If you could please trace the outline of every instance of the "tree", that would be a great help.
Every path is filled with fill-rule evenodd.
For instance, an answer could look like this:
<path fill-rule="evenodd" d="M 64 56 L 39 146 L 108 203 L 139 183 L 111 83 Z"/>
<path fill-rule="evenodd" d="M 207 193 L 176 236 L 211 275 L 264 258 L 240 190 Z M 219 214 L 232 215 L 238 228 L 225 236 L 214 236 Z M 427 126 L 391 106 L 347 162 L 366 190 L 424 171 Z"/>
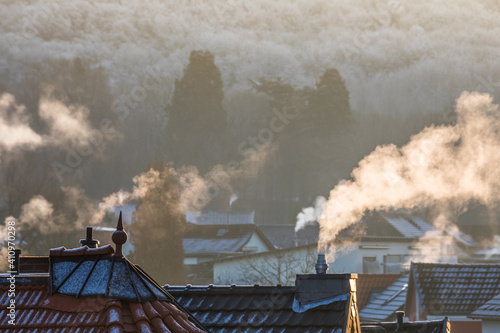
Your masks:
<path fill-rule="evenodd" d="M 273 250 L 244 260 L 238 265 L 237 269 L 227 270 L 223 275 L 215 277 L 215 283 L 220 284 L 245 284 L 252 285 L 256 284 L 263 285 L 293 285 L 297 274 L 309 274 L 315 272 L 316 256 L 316 246 L 309 246 L 305 248 L 305 252 L 299 251 L 293 248 L 281 250 Z"/>
<path fill-rule="evenodd" d="M 179 284 L 184 284 L 184 271 L 183 266 L 184 254 L 182 241 L 185 224 L 185 216 L 180 208 L 180 196 L 177 183 L 169 166 L 159 170 L 151 169 L 141 176 L 143 182 L 148 183 L 147 190 L 138 202 L 136 209 L 136 221 L 130 225 L 130 234 L 134 247 L 133 260 L 151 274 L 154 279 L 162 283 Z"/>
<path fill-rule="evenodd" d="M 170 160 L 177 165 L 195 165 L 203 174 L 212 166 L 222 162 L 227 154 L 227 142 L 228 138 L 227 117 L 222 105 L 223 97 L 223 84 L 220 72 L 214 62 L 214 55 L 208 51 L 198 51 L 191 51 L 188 65 L 185 69 L 183 78 L 175 81 L 175 88 L 171 105 L 167 109 L 169 118 L 166 130 L 170 156 Z"/>
<path fill-rule="evenodd" d="M 320 135 L 328 135 L 339 131 L 348 123 L 351 117 L 351 112 L 349 100 L 349 94 L 344 81 L 339 72 L 333 68 L 329 68 L 324 73 L 316 84 L 316 89 L 310 93 L 309 104 L 310 109 L 308 113 L 314 123 L 314 129 Z"/>

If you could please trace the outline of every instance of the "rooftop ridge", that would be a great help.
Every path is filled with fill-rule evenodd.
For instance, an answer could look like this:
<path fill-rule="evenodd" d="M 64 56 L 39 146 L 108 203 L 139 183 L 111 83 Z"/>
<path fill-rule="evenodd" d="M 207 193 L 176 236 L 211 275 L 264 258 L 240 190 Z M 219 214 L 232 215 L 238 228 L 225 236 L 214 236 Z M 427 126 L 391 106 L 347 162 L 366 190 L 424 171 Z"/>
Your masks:
<path fill-rule="evenodd" d="M 56 248 L 50 249 L 49 254 L 50 257 L 69 256 L 92 255 L 104 255 L 108 254 L 110 255 L 114 253 L 114 250 L 111 245 L 107 245 L 102 247 L 96 248 L 90 248 L 86 245 L 77 248 L 67 249 L 63 246 Z"/>

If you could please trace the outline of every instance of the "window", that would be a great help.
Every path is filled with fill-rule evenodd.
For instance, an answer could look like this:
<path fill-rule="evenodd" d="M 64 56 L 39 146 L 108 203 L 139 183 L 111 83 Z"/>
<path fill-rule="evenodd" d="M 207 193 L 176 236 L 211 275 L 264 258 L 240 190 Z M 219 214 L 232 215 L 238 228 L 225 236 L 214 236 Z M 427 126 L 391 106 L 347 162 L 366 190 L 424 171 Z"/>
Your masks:
<path fill-rule="evenodd" d="M 363 273 L 381 273 L 381 268 L 376 256 L 364 256 L 363 259 Z"/>

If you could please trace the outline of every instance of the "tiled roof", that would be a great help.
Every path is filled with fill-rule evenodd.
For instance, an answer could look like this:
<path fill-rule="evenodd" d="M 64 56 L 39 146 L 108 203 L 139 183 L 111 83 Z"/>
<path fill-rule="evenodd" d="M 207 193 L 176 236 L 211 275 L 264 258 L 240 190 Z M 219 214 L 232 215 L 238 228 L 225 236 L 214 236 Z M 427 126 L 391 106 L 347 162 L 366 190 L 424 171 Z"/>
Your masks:
<path fill-rule="evenodd" d="M 358 308 L 360 311 L 365 307 L 368 302 L 373 291 L 382 289 L 384 290 L 388 287 L 392 285 L 398 278 L 401 278 L 401 274 L 358 274 L 357 285 L 357 300 Z"/>
<path fill-rule="evenodd" d="M 49 295 L 48 285 L 24 285 L 16 284 L 16 325 L 8 325 L 7 306 L 9 301 L 7 285 L 0 285 L 0 331 L 4 333 L 41 332 L 132 332 L 203 332 L 188 320 L 188 315 L 171 302 L 163 301 L 141 302 L 142 303 L 115 300 L 107 298 L 89 298 L 81 299 L 60 295 Z"/>
<path fill-rule="evenodd" d="M 310 309 L 299 314 L 293 310 L 295 287 L 287 286 L 216 286 L 210 285 L 208 286 L 165 286 L 166 290 L 172 294 L 177 300 L 212 332 L 242 332 L 308 332 L 312 333 L 319 332 L 342 332 L 349 307 L 349 301 L 340 301 Z"/>
<path fill-rule="evenodd" d="M 15 277 L 15 297 L 9 293 L 11 281 L 8 274 L 2 274 L 0 281 L 0 332 L 7 333 L 38 332 L 111 332 L 115 333 L 128 332 L 205 332 L 203 326 L 193 318 L 161 287 L 137 266 L 127 260 L 122 253 L 122 246 L 127 240 L 127 235 L 123 229 L 121 213 L 116 229 L 111 238 L 116 245 L 116 251 L 109 245 L 99 248 L 89 248 L 85 246 L 75 249 L 68 250 L 63 247 L 50 250 L 49 273 L 35 274 L 20 274 Z M 8 322 L 14 319 L 7 315 L 13 299 L 15 306 L 15 326 Z"/>
<path fill-rule="evenodd" d="M 186 221 L 192 223 L 200 225 L 212 225 L 216 224 L 220 225 L 235 224 L 254 224 L 254 213 L 253 211 L 249 213 L 231 213 L 209 212 L 205 212 L 201 213 L 197 212 L 186 212 Z"/>
<path fill-rule="evenodd" d="M 255 224 L 225 225 L 198 225 L 188 224 L 186 232 L 184 233 L 183 246 L 185 254 L 233 254 L 237 252 L 241 252 L 243 247 L 249 242 L 253 234 L 256 233 L 260 235 L 262 239 L 272 250 L 273 246 L 261 232 Z"/>
<path fill-rule="evenodd" d="M 498 294 L 490 300 L 484 304 L 476 310 L 469 316 L 472 318 L 491 318 L 500 319 L 500 294 Z"/>
<path fill-rule="evenodd" d="M 76 297 L 106 297 L 121 300 L 125 300 L 138 302 L 158 300 L 171 301 L 172 298 L 146 274 L 140 268 L 123 257 L 111 256 L 114 251 L 111 245 L 99 248 L 92 248 L 84 247 L 68 250 L 63 247 L 50 250 L 50 272 L 49 285 L 52 293 Z"/>
<path fill-rule="evenodd" d="M 469 315 L 474 311 L 500 293 L 500 265 L 496 264 L 442 264 L 420 263 L 412 263 L 411 270 L 410 289 L 415 285 L 424 312 L 431 315 Z"/>
<path fill-rule="evenodd" d="M 361 310 L 359 314 L 362 321 L 385 321 L 392 320 L 395 316 L 395 312 L 403 308 L 406 300 L 409 276 L 405 275 L 396 280 L 396 281 L 387 288 L 377 297 L 371 302 L 370 302 Z"/>
<path fill-rule="evenodd" d="M 259 225 L 259 227 L 265 235 L 273 244 L 275 248 L 284 249 L 299 246 L 317 243 L 319 238 L 319 225 L 317 224 L 305 226 L 305 227 L 296 232 L 295 231 L 295 225 L 291 224 L 286 224 L 282 225 Z"/>

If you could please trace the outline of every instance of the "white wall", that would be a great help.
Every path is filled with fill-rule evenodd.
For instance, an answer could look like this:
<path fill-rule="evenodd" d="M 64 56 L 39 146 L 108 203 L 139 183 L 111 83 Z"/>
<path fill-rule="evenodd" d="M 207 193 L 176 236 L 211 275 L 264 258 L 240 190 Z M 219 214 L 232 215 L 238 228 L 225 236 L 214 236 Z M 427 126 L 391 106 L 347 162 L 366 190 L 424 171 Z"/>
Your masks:
<path fill-rule="evenodd" d="M 363 257 L 375 257 L 375 259 L 380 265 L 380 273 L 384 273 L 384 256 L 391 255 L 403 255 L 414 256 L 407 258 L 409 264 L 411 260 L 416 261 L 457 263 L 457 257 L 448 255 L 446 251 L 443 252 L 439 245 L 427 245 L 427 249 L 423 251 L 421 249 L 415 250 L 412 243 L 406 242 L 364 242 L 362 243 L 353 243 L 346 245 L 337 246 L 333 254 L 327 254 L 327 259 L 329 266 L 329 273 L 363 273 Z M 269 257 L 268 253 L 265 252 L 259 255 L 253 255 L 249 257 L 243 256 L 217 261 L 214 265 L 214 284 L 221 284 L 229 283 L 240 284 L 245 284 L 245 279 L 242 275 L 246 274 L 248 270 L 243 268 L 249 266 L 249 259 L 255 267 L 264 267 L 272 265 L 277 266 L 277 260 Z M 309 257 L 316 258 L 317 254 L 315 247 L 304 247 L 281 250 L 280 253 L 285 253 L 287 260 L 302 263 Z M 303 265 L 293 264 L 288 266 L 290 266 L 288 274 L 304 274 Z"/>
<path fill-rule="evenodd" d="M 482 333 L 499 333 L 500 331 L 500 320 L 484 320 L 483 318 L 482 323 Z"/>

